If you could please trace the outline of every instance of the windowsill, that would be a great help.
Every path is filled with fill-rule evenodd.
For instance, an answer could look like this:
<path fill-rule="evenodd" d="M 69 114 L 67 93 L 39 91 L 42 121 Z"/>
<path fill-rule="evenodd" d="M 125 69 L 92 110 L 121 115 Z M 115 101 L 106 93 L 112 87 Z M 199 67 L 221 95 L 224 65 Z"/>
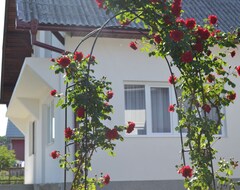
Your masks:
<path fill-rule="evenodd" d="M 168 133 L 170 134 L 160 134 L 152 135 L 154 134 L 146 135 L 128 135 L 124 134 L 123 137 L 126 138 L 180 138 L 180 134 L 172 134 Z M 213 137 L 218 138 L 224 138 L 227 136 L 225 135 L 216 135 Z M 183 138 L 187 137 L 186 136 L 186 134 L 183 134 Z"/>

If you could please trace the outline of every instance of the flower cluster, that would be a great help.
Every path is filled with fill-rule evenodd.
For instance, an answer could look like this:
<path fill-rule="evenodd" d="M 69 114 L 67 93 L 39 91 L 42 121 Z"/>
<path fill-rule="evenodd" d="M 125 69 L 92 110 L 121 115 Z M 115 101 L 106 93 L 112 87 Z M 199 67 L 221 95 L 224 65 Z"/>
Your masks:
<path fill-rule="evenodd" d="M 191 178 L 193 174 L 193 170 L 190 166 L 186 165 L 188 166 L 182 166 L 178 171 L 179 174 L 183 174 L 181 175 L 186 178 Z"/>

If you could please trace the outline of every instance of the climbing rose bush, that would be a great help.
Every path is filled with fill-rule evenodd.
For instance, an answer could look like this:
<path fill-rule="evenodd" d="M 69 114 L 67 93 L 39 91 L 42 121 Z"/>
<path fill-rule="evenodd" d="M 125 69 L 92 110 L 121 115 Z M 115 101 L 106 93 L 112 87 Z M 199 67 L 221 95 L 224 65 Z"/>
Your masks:
<path fill-rule="evenodd" d="M 55 64 L 51 67 L 55 72 L 57 74 L 62 74 L 64 77 L 64 82 L 66 85 L 66 91 L 60 94 L 55 90 L 50 91 L 50 95 L 59 98 L 57 106 L 66 109 L 70 107 L 75 115 L 76 121 L 76 126 L 65 126 L 64 133 L 67 151 L 69 146 L 74 146 L 75 151 L 71 157 L 72 152 L 62 152 L 55 150 L 49 155 L 54 159 L 59 159 L 61 167 L 65 169 L 73 172 L 74 176 L 71 189 L 78 190 L 95 189 L 97 185 L 101 187 L 110 183 L 110 175 L 108 174 L 99 177 L 89 178 L 88 174 L 91 169 L 91 159 L 94 153 L 99 149 L 107 151 L 110 155 L 114 155 L 114 149 L 116 145 L 116 140 L 123 141 L 122 132 L 131 133 L 134 129 L 135 123 L 132 121 L 124 126 L 115 125 L 109 126 L 105 126 L 106 121 L 111 119 L 110 115 L 113 111 L 113 106 L 109 103 L 114 97 L 114 93 L 111 88 L 111 83 L 107 81 L 106 76 L 98 79 L 93 75 L 94 71 L 94 67 L 97 63 L 95 56 L 88 54 L 85 58 L 83 53 L 77 51 L 73 53 L 68 52 L 56 59 L 52 60 Z M 103 1 L 98 1 L 100 8 Z"/>
<path fill-rule="evenodd" d="M 220 170 L 214 172 L 213 161 L 216 157 L 217 151 L 212 146 L 215 141 L 215 135 L 221 131 L 222 123 L 224 117 L 223 108 L 228 106 L 236 100 L 238 93 L 234 91 L 235 85 L 231 78 L 240 75 L 240 66 L 234 67 L 226 62 L 226 56 L 236 57 L 236 49 L 239 42 L 239 31 L 235 31 L 226 33 L 217 28 L 219 23 L 217 15 L 211 14 L 204 20 L 204 24 L 200 25 L 195 18 L 182 18 L 182 0 L 147 0 L 143 1 L 135 0 L 106 0 L 101 2 L 108 12 L 112 12 L 116 13 L 120 23 L 129 20 L 137 23 L 142 22 L 148 34 L 142 33 L 142 44 L 140 40 L 130 42 L 129 46 L 134 50 L 140 49 L 147 52 L 149 56 L 161 57 L 165 59 L 170 71 L 170 76 L 168 81 L 174 88 L 176 99 L 176 105 L 170 105 L 168 109 L 171 112 L 176 111 L 179 119 L 179 124 L 175 129 L 180 132 L 182 152 L 181 153 L 183 159 L 178 170 L 185 178 L 185 183 L 184 185 L 186 189 L 217 189 L 217 185 L 232 187 L 237 183 L 230 179 L 233 172 L 230 162 L 221 160 L 219 163 Z M 185 154 L 189 154 L 190 158 L 190 163 L 186 164 Z M 182 130 L 186 131 L 186 138 L 184 141 L 182 134 Z M 220 51 L 213 51 L 214 47 L 220 48 Z M 174 69 L 179 72 L 173 73 Z M 212 114 L 215 118 L 210 118 Z"/>

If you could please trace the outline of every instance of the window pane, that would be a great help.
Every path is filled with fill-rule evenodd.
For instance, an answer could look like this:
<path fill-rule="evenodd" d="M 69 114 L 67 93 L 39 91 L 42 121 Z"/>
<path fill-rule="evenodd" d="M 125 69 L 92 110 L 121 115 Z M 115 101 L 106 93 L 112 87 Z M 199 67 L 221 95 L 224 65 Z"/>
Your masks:
<path fill-rule="evenodd" d="M 55 123 L 54 108 L 54 101 L 52 101 L 48 106 L 47 110 L 47 114 L 48 130 L 47 128 L 48 132 L 48 142 L 50 145 L 50 143 L 54 142 L 55 136 Z"/>
<path fill-rule="evenodd" d="M 145 135 L 146 133 L 146 114 L 145 95 L 145 86 L 143 85 L 124 85 L 125 97 L 125 122 L 132 121 L 136 123 L 135 129 L 133 132 L 133 134 Z"/>
<path fill-rule="evenodd" d="M 151 90 L 151 99 L 152 117 L 152 132 L 155 133 L 167 133 L 171 132 L 170 117 L 170 113 L 168 112 L 169 102 L 169 89 L 167 88 L 162 88 L 152 87 Z"/>
<path fill-rule="evenodd" d="M 216 122 L 218 122 L 219 117 L 217 113 L 217 109 L 213 107 L 212 107 L 210 112 L 208 114 L 207 112 L 207 117 L 212 120 Z M 221 135 L 222 133 L 222 126 L 221 129 L 220 129 L 218 134 Z M 204 116 L 204 111 L 203 114 Z M 223 122 L 222 120 L 221 123 Z"/>

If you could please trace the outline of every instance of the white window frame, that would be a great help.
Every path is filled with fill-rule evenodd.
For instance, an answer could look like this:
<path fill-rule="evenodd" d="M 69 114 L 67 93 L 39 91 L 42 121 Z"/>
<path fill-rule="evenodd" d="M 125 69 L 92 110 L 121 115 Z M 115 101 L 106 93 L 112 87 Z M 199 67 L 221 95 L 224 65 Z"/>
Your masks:
<path fill-rule="evenodd" d="M 169 90 L 169 104 L 176 104 L 176 101 L 173 87 L 166 82 L 156 82 L 136 81 L 125 81 L 123 86 L 123 90 L 125 90 L 125 85 L 144 85 L 145 87 L 145 95 L 146 115 L 146 134 L 142 135 L 138 134 L 134 134 L 134 132 L 130 134 L 125 133 L 126 138 L 127 137 L 175 137 L 179 137 L 179 133 L 175 130 L 175 128 L 178 124 L 178 120 L 177 113 L 175 112 L 170 112 L 170 132 L 168 133 L 156 133 L 152 132 L 152 116 L 151 111 L 152 113 L 151 104 L 151 88 L 168 88 Z M 125 97 L 123 97 L 124 99 L 124 106 L 125 104 Z M 125 125 L 127 125 L 127 121 L 125 121 Z M 125 113 L 124 115 L 124 121 L 125 119 Z M 124 113 L 125 111 L 125 106 L 124 108 Z"/>
<path fill-rule="evenodd" d="M 224 118 L 225 116 L 224 120 L 221 121 L 222 124 L 221 129 L 221 134 L 215 134 L 214 137 L 226 137 L 226 133 L 227 135 L 226 130 L 226 110 L 224 106 L 220 111 L 223 115 L 224 113 Z M 186 134 L 184 131 L 183 134 L 184 138 L 186 135 Z M 206 113 L 208 118 L 209 114 L 209 113 Z M 211 108 L 210 114 L 213 110 Z M 204 112 L 203 111 L 202 108 L 200 111 Z"/>
<path fill-rule="evenodd" d="M 47 109 L 47 140 L 48 144 L 50 144 L 54 143 L 55 139 L 55 107 L 54 100 L 53 100 L 48 104 Z"/>

